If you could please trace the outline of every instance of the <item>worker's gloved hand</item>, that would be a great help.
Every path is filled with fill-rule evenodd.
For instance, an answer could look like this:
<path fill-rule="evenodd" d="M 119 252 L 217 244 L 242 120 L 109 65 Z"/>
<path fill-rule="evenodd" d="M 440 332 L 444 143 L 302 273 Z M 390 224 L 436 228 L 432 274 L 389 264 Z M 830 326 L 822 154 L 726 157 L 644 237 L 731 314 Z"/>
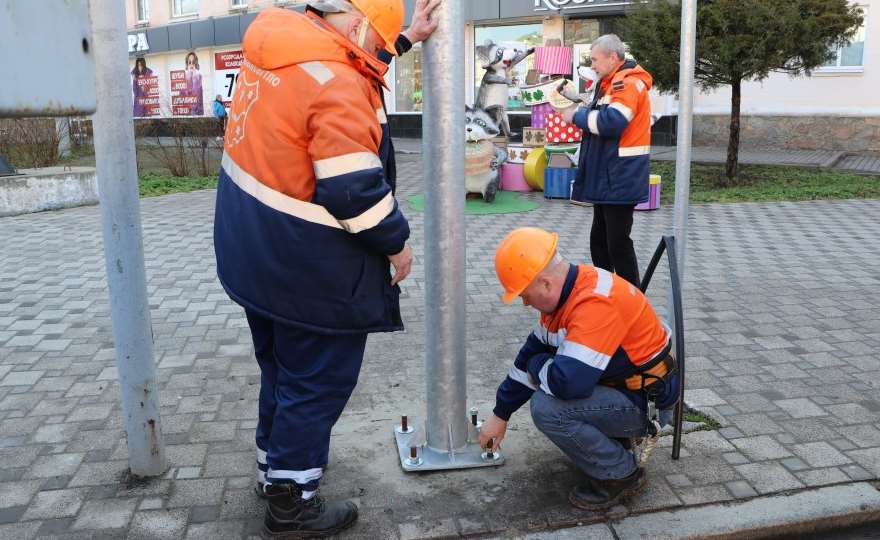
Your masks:
<path fill-rule="evenodd" d="M 540 381 L 539 374 L 544 365 L 554 356 L 549 353 L 539 353 L 530 358 L 527 363 L 527 370 L 530 382 L 536 387 L 540 387 L 541 382 Z"/>
<path fill-rule="evenodd" d="M 481 448 L 486 448 L 493 439 L 492 447 L 493 451 L 497 450 L 506 433 L 507 426 L 507 422 L 493 414 L 483 423 L 480 429 L 480 435 L 479 442 Z"/>
<path fill-rule="evenodd" d="M 391 263 L 395 270 L 395 273 L 391 281 L 391 285 L 394 286 L 405 278 L 410 273 L 413 257 L 412 249 L 407 243 L 401 252 L 388 256 Z"/>

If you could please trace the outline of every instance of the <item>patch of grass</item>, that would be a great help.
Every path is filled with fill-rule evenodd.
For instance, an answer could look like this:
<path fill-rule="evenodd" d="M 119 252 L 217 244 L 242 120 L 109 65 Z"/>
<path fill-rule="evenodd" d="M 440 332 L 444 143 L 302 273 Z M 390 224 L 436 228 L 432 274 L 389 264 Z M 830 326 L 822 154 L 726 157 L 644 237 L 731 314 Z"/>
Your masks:
<path fill-rule="evenodd" d="M 179 177 L 151 174 L 146 174 L 140 177 L 139 185 L 140 197 L 147 197 L 158 196 L 167 194 L 217 188 L 217 176 L 205 177 Z"/>
<path fill-rule="evenodd" d="M 695 409 L 686 409 L 684 413 L 683 420 L 691 422 L 700 423 L 704 425 L 704 429 L 709 430 L 718 430 L 722 425 L 716 420 L 710 416 L 702 412 Z"/>
<path fill-rule="evenodd" d="M 694 203 L 792 201 L 825 199 L 880 198 L 880 177 L 863 175 L 824 169 L 786 166 L 740 165 L 740 180 L 736 186 L 726 187 L 722 185 L 724 165 L 695 163 L 691 167 L 690 201 Z M 662 175 L 661 202 L 665 205 L 672 205 L 674 201 L 675 185 L 675 163 L 667 161 L 651 161 L 651 173 Z"/>

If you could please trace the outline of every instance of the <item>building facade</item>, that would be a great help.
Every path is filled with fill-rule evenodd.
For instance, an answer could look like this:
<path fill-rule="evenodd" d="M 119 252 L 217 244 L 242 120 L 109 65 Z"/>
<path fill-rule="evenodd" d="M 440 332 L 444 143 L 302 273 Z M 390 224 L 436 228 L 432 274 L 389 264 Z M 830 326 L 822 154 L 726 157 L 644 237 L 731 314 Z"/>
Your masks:
<path fill-rule="evenodd" d="M 241 36 L 262 8 L 292 5 L 289 0 L 127 0 L 134 116 L 141 118 L 210 116 L 210 102 L 219 94 L 224 101 L 231 98 L 241 57 Z M 743 147 L 833 148 L 855 151 L 880 151 L 880 103 L 871 89 L 880 86 L 880 40 L 869 37 L 880 35 L 880 0 L 858 0 L 865 11 L 865 24 L 852 44 L 839 52 L 833 64 L 816 71 L 812 76 L 793 79 L 785 75 L 773 75 L 761 83 L 743 84 Z M 623 35 L 619 24 L 630 2 L 623 0 L 464 0 L 466 20 L 464 62 L 468 102 L 472 102 L 483 73 L 475 48 L 487 40 L 538 45 L 555 38 L 574 48 L 576 58 L 588 58 L 589 44 L 601 34 L 612 32 Z M 389 89 L 386 99 L 392 130 L 398 136 L 421 135 L 421 49 L 417 45 L 411 52 L 394 61 L 387 75 Z M 729 90 L 696 95 L 695 144 L 725 145 L 730 104 Z M 672 144 L 677 104 L 673 97 L 652 94 L 653 113 L 664 118 L 655 127 L 655 142 Z M 510 110 L 514 129 L 528 122 L 526 108 L 517 104 L 515 89 L 511 91 Z M 516 72 L 524 76 L 533 60 L 528 59 Z M 416 0 L 406 0 L 408 21 Z"/>

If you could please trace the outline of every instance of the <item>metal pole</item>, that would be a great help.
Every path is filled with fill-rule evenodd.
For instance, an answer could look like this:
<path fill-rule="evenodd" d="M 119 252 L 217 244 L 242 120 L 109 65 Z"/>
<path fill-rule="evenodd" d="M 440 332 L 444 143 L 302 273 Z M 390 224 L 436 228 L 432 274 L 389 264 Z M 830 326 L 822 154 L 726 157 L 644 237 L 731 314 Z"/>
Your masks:
<path fill-rule="evenodd" d="M 675 271 L 670 263 L 671 282 L 667 305 L 667 312 L 673 327 L 674 349 L 679 362 L 681 382 L 679 398 L 675 408 L 675 427 L 672 459 L 678 459 L 681 439 L 681 427 L 684 411 L 684 380 L 685 366 L 683 328 L 683 315 L 684 277 L 687 235 L 691 160 L 696 40 L 697 0 L 683 0 L 681 12 L 680 66 L 679 79 L 679 105 L 677 125 L 677 141 L 675 187 L 675 197 L 672 234 L 675 246 L 675 255 L 679 285 L 679 306 L 674 301 L 675 292 L 673 283 Z"/>
<path fill-rule="evenodd" d="M 465 279 L 464 160 L 464 112 L 465 94 L 463 73 L 459 67 L 464 46 L 464 27 L 462 0 L 444 0 L 432 15 L 439 20 L 439 27 L 423 45 L 423 76 L 425 91 L 423 109 L 423 174 L 426 198 L 425 229 L 426 305 L 426 364 L 427 398 L 426 437 L 428 447 L 442 451 L 453 450 L 467 445 L 465 316 L 466 294 Z"/>
<path fill-rule="evenodd" d="M 677 124 L 677 142 L 675 184 L 675 197 L 672 233 L 676 240 L 679 276 L 683 284 L 685 262 L 691 161 L 695 63 L 697 4 L 697 0 L 683 0 L 681 15 L 680 66 L 679 83 L 679 106 Z M 671 300 L 669 304 L 671 310 Z"/>
<path fill-rule="evenodd" d="M 125 429 L 127 436 L 131 473 L 140 476 L 157 476 L 165 471 L 164 445 L 159 416 L 159 399 L 153 353 L 152 332 L 146 285 L 131 102 L 131 91 L 127 53 L 125 3 L 114 0 L 91 0 L 91 13 L 96 72 L 97 109 L 93 118 L 95 149 L 107 278 L 110 296 L 112 324 Z"/>

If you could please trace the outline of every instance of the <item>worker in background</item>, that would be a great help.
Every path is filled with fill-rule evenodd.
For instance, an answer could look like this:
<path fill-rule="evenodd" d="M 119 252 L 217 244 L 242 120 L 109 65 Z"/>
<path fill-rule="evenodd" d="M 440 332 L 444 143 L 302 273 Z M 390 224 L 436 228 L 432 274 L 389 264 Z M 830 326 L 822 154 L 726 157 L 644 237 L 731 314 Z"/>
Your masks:
<path fill-rule="evenodd" d="M 513 230 L 500 244 L 496 251 L 495 270 L 504 289 L 503 300 L 507 304 L 518 298 L 541 313 L 539 322 L 526 340 L 498 391 L 493 414 L 481 425 L 480 446 L 497 448 L 504 438 L 510 416 L 529 400 L 534 424 L 577 465 L 586 478 L 569 493 L 569 500 L 574 507 L 594 511 L 606 509 L 639 490 L 645 484 L 645 474 L 630 449 L 633 440 L 670 421 L 677 398 L 679 379 L 671 353 L 671 332 L 660 320 L 641 291 L 621 277 L 591 265 L 572 265 L 557 255 L 558 235 L 541 229 L 528 227 Z M 649 410 L 659 410 L 655 420 L 649 421 Z"/>
<path fill-rule="evenodd" d="M 390 187 L 386 170 L 390 149 L 381 93 L 388 65 L 378 57 L 394 54 L 404 18 L 403 0 L 309 0 L 306 14 L 275 8 L 260 12 L 242 39 L 244 58 L 231 105 L 217 195 L 214 238 L 219 279 L 231 298 L 244 307 L 261 372 L 257 431 L 258 493 L 268 499 L 263 531 L 268 537 L 329 536 L 353 524 L 359 511 L 352 501 L 326 502 L 316 493 L 328 459 L 330 433 L 356 386 L 368 333 L 402 330 L 398 283 L 409 274 L 413 256 L 407 241 L 411 232 Z"/>
<path fill-rule="evenodd" d="M 573 107 L 563 111 L 563 120 L 576 125 L 584 131 L 577 174 L 572 191 L 572 201 L 593 203 L 593 219 L 590 235 L 590 254 L 594 265 L 619 275 L 637 287 L 640 283 L 638 264 L 630 234 L 632 229 L 634 206 L 649 199 L 649 182 L 651 111 L 649 92 L 652 86 L 653 77 L 634 61 L 626 59 L 624 45 L 615 34 L 607 34 L 596 39 L 591 46 L 591 66 L 600 79 L 599 86 L 593 96 L 592 102 L 585 107 Z"/>

